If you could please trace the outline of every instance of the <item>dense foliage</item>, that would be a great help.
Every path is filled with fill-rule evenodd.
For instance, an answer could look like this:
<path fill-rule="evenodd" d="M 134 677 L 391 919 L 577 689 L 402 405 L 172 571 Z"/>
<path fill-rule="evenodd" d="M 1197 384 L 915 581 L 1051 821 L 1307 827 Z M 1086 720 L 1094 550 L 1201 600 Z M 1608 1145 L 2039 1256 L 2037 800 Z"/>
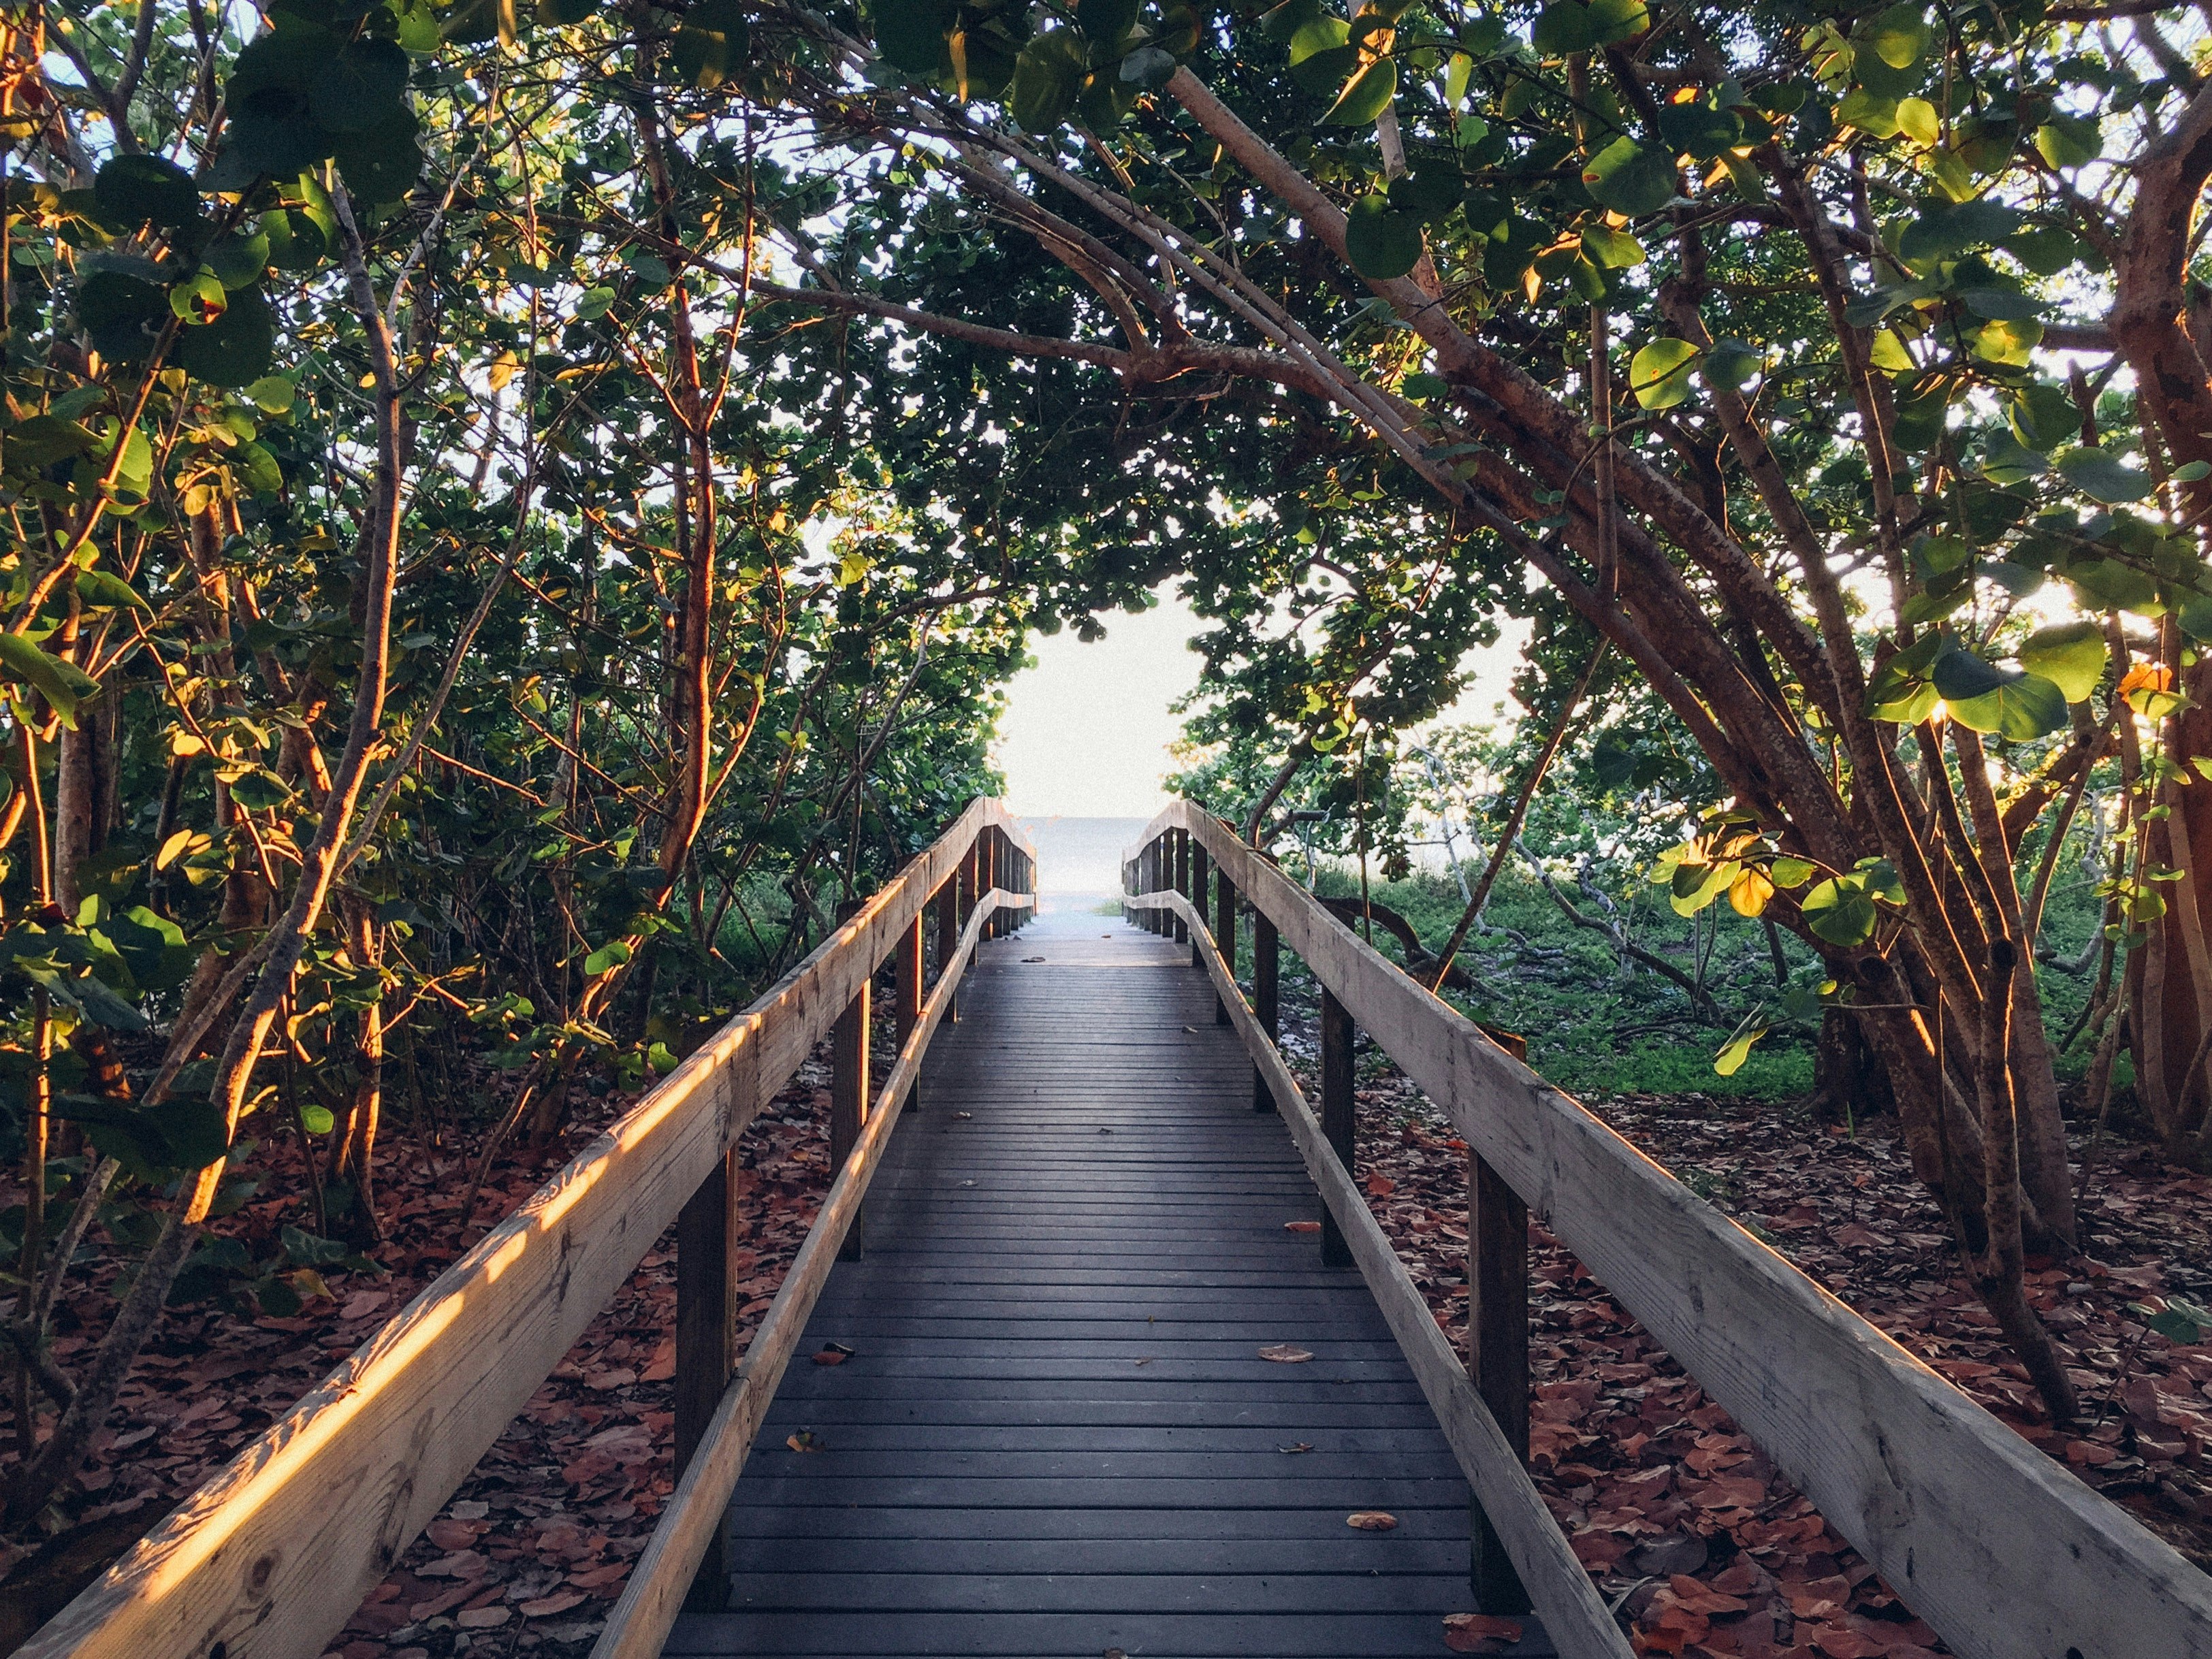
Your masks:
<path fill-rule="evenodd" d="M 1535 629 L 1530 704 L 1551 734 L 1521 766 L 1524 797 L 1592 699 L 1606 766 L 1701 818 L 1664 872 L 1683 915 L 1725 902 L 1820 963 L 1812 1003 L 1893 1091 L 1918 1174 L 1942 1199 L 1989 1304 L 2062 1416 L 2071 1389 L 2020 1288 L 2022 1250 L 2072 1241 L 2071 1176 L 2033 957 L 2057 847 L 2100 766 L 2122 789 L 2093 1030 L 2106 1073 L 2124 1030 L 2148 1111 L 2178 1156 L 2204 1152 L 2212 963 L 2195 870 L 2211 598 L 2197 527 L 2212 505 L 2212 409 L 2190 288 L 2212 130 L 2194 22 L 2132 5 L 1529 4 L 1286 2 L 1261 15 L 1128 0 L 878 0 L 870 5 L 275 0 L 264 9 L 34 2 L 5 15 L 5 505 L 4 1104 L 27 1196 L 15 1228 L 18 1527 L 52 1500 L 167 1300 L 217 1292 L 278 1306 L 316 1253 L 374 1243 L 374 1146 L 386 1054 L 467 1045 L 511 1071 L 477 1152 L 555 1124 L 577 1093 L 638 1084 L 981 785 L 995 695 L 1030 628 L 1078 627 L 1182 573 L 1212 619 L 1219 808 L 1272 844 L 1312 787 L 1380 803 L 1390 739 L 1449 703 L 1464 652 L 1515 616 Z M 201 1250 L 201 1225 L 256 1178 L 255 1146 L 287 1135 L 313 1152 L 314 1231 L 259 1258 Z M 94 1224 L 139 1250 L 98 1357 L 70 1378 L 44 1348 L 55 1289 Z"/>

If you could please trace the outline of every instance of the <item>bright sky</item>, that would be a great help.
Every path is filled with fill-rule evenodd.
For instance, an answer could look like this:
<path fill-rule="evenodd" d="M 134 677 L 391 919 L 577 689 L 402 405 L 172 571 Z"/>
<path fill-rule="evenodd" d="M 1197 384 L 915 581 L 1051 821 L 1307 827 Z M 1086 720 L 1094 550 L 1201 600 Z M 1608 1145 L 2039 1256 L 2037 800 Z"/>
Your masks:
<path fill-rule="evenodd" d="M 1012 811 L 1024 817 L 1149 818 L 1166 801 L 1160 781 L 1173 767 L 1168 748 L 1180 735 L 1181 721 L 1170 707 L 1197 684 L 1201 660 L 1187 645 L 1202 624 L 1184 602 L 1164 586 L 1158 606 L 1141 614 L 1104 617 L 1105 639 L 1085 645 L 1070 630 L 1030 641 L 1036 665 L 1012 680 L 994 754 L 1006 777 L 1006 797 Z M 1448 724 L 1487 721 L 1507 691 L 1522 635 L 1518 631 L 1480 657 L 1471 685 L 1442 721 Z"/>
<path fill-rule="evenodd" d="M 1115 614 L 1102 618 L 1106 637 L 1086 645 L 1071 630 L 1030 641 L 1036 665 L 1014 678 L 994 753 L 1006 776 L 1009 807 L 1020 816 L 1149 818 L 1166 800 L 1160 781 L 1172 767 L 1168 747 L 1180 734 L 1181 720 L 1170 706 L 1197 684 L 1201 660 L 1186 643 L 1201 628 L 1198 617 L 1171 591 L 1163 590 L 1159 605 L 1139 615 Z"/>

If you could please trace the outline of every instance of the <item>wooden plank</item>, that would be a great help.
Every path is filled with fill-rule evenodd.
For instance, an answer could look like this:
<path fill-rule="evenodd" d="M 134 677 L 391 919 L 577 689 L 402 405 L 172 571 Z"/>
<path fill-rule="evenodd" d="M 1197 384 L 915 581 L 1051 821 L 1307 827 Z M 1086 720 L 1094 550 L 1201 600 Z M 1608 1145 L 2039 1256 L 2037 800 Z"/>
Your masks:
<path fill-rule="evenodd" d="M 431 1285 L 18 1650 L 24 1659 L 315 1659 L 602 1308 L 765 1103 L 775 1096 L 981 829 L 1013 824 L 1001 803 L 979 800 L 854 918 L 723 1029 Z"/>
<path fill-rule="evenodd" d="M 1093 1655 L 1112 1647 L 1130 1654 L 1179 1656 L 1182 1659 L 1340 1659 L 1344 1655 L 1441 1653 L 1442 1630 L 1436 1618 L 1413 1614 L 978 1613 L 920 1613 L 890 1620 L 879 1613 L 757 1613 L 698 1620 L 666 1650 L 670 1659 L 728 1654 L 819 1656 L 825 1659 L 919 1659 L 922 1656 L 967 1655 L 997 1659 L 1036 1659 L 1037 1656 Z M 1537 1638 L 1504 1650 L 1515 1659 L 1540 1659 L 1553 1650 Z"/>
<path fill-rule="evenodd" d="M 738 1152 L 730 1147 L 680 1212 L 678 1223 L 678 1282 L 674 1418 L 674 1466 L 684 1468 L 699 1446 L 735 1364 L 735 1282 L 730 1267 L 738 1227 L 737 1182 L 733 1179 Z M 687 1602 L 699 1611 L 709 1610 L 723 1568 L 718 1539 L 702 1560 Z"/>
<path fill-rule="evenodd" d="M 1499 1051 L 1478 1029 L 1339 925 L 1269 863 L 1176 801 L 1146 832 L 1188 823 L 1297 953 L 1532 1209 L 1744 1429 L 1911 1607 L 1966 1659 L 2212 1659 L 2212 1581 L 2123 1510 L 2075 1479 L 1555 1088 Z"/>
<path fill-rule="evenodd" d="M 1255 1063 L 1267 1072 L 1277 1105 L 1376 1302 L 1437 1415 L 1469 1483 L 1528 1587 L 1551 1640 L 1571 1659 L 1629 1659 L 1631 1650 L 1515 1452 L 1483 1405 L 1433 1316 L 1273 1046 L 1237 994 L 1231 1013 Z M 1217 951 L 1206 949 L 1206 963 L 1226 998 L 1235 992 L 1235 980 Z M 1188 908 L 1178 895 L 1164 902 Z M 1240 871 L 1239 887 L 1253 891 Z"/>
<path fill-rule="evenodd" d="M 804 1242 L 708 1425 L 699 1453 L 685 1466 L 648 1544 L 593 1649 L 593 1659 L 646 1659 L 659 1653 L 680 1609 L 696 1565 L 707 1553 L 759 1425 L 867 1188 L 925 1054 L 990 916 L 1030 899 L 992 889 L 978 903 L 914 1031 L 889 1075 L 850 1155 L 842 1165 Z"/>

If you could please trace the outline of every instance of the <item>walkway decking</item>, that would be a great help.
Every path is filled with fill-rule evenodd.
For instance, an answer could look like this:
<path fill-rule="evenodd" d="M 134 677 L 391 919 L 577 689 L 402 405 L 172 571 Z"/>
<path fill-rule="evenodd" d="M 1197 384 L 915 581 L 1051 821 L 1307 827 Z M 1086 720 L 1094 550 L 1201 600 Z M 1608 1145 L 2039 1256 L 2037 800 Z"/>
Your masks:
<path fill-rule="evenodd" d="M 730 1612 L 684 1619 L 665 1650 L 671 1655 L 947 1656 L 1369 1656 L 1443 1653 L 1443 1614 L 1468 1609 L 1468 1489 L 1356 1271 L 1322 1269 L 1316 1236 L 1284 1224 L 1317 1215 L 1316 1195 L 1280 1121 L 1251 1110 L 1251 1066 L 1183 949 L 1103 916 L 1056 915 L 984 949 L 869 1198 L 866 1255 L 836 1267 L 747 1468 L 730 1512 Z M 1395 1532 L 1357 1532 L 1346 1517 L 1371 1509 L 1395 1516 Z M 1270 1363 L 1257 1351 L 1283 1342 L 1312 1352 L 1309 1363 Z M 807 1363 L 832 1340 L 854 1350 L 840 1366 Z M 820 1449 L 796 1452 L 787 1441 L 805 1429 Z M 1532 1622 L 1522 1653 L 1548 1653 Z"/>

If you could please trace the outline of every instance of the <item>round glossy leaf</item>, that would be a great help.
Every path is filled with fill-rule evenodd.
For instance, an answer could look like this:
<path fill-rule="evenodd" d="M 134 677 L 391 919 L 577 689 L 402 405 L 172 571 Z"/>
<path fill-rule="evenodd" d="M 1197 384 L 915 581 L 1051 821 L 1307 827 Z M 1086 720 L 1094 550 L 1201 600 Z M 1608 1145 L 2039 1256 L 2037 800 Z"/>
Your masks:
<path fill-rule="evenodd" d="M 1832 878 L 1815 885 L 1802 901 L 1802 912 L 1809 929 L 1818 937 L 1832 944 L 1848 948 L 1863 944 L 1873 937 L 1878 916 L 1873 902 L 1856 882 L 1840 882 Z"/>
<path fill-rule="evenodd" d="M 1954 258 L 1972 248 L 1988 246 L 2002 241 L 2018 228 L 2021 216 L 2017 210 L 1984 198 L 1959 204 L 1939 204 L 1929 207 L 1899 236 L 1899 254 L 1908 262 L 1922 264 Z"/>
<path fill-rule="evenodd" d="M 1587 52 L 1597 43 L 1597 24 L 1590 8 L 1577 0 L 1551 0 L 1539 14 L 1531 33 L 1531 43 L 1539 54 L 1556 58 Z"/>
<path fill-rule="evenodd" d="M 2052 167 L 2069 169 L 2081 167 L 2098 159 L 2101 149 L 2101 126 L 2097 118 L 2057 115 L 2035 132 L 2034 143 L 2039 154 Z"/>
<path fill-rule="evenodd" d="M 309 112 L 319 125 L 337 134 L 362 131 L 387 125 L 396 110 L 404 106 L 409 63 L 404 51 L 394 42 L 367 39 L 349 43 L 318 73 L 309 93 Z"/>
<path fill-rule="evenodd" d="M 1995 733 L 2011 741 L 2027 742 L 2064 728 L 2068 721 L 2066 696 L 2057 684 L 2038 674 L 2022 674 L 2005 678 L 2001 684 L 1977 697 L 1945 698 L 1952 718 L 1977 732 Z"/>
<path fill-rule="evenodd" d="M 1349 25 L 1341 18 L 1321 15 L 1300 26 L 1291 36 L 1289 49 L 1289 64 L 1292 81 L 1315 96 L 1334 94 L 1358 63 L 1358 48 L 1350 44 Z"/>
<path fill-rule="evenodd" d="M 246 288 L 261 279 L 270 264 L 270 252 L 268 236 L 258 229 L 249 234 L 228 233 L 212 242 L 204 255 L 204 263 L 227 289 Z"/>
<path fill-rule="evenodd" d="M 2009 428 L 2025 447 L 2045 453 L 2076 435 L 2081 425 L 2079 408 L 2065 390 L 2054 385 L 2036 382 L 2018 390 L 2006 409 Z"/>
<path fill-rule="evenodd" d="M 1866 40 L 1877 58 L 1893 70 L 1905 70 L 1918 62 L 1927 50 L 1929 33 L 1923 8 L 1911 3 L 1897 5 L 1879 15 L 1867 30 Z"/>
<path fill-rule="evenodd" d="M 1425 222 L 1433 222 L 1449 213 L 1462 199 L 1464 187 L 1462 177 L 1456 167 L 1428 166 L 1390 182 L 1387 193 L 1391 207 L 1415 214 Z"/>
<path fill-rule="evenodd" d="M 1419 260 L 1424 246 L 1419 220 L 1414 216 L 1391 209 L 1385 196 L 1378 192 L 1359 199 L 1347 216 L 1345 251 L 1351 264 L 1363 276 L 1376 280 L 1388 280 L 1406 276 Z"/>
<path fill-rule="evenodd" d="M 2152 492 L 2152 481 L 2147 474 L 2124 465 L 2106 449 L 2081 446 L 2058 454 L 2056 463 L 2060 473 L 2072 484 L 2101 504 L 2118 505 L 2143 500 Z"/>
<path fill-rule="evenodd" d="M 276 318 L 262 290 L 249 288 L 230 296 L 229 304 L 220 318 L 204 327 L 187 329 L 179 335 L 173 353 L 174 362 L 198 379 L 215 386 L 237 389 L 248 386 L 268 373 L 275 345 Z"/>
<path fill-rule="evenodd" d="M 334 153 L 337 137 L 308 118 L 287 109 L 248 108 L 240 112 L 233 123 L 218 172 L 218 182 L 239 189 L 239 181 L 266 177 L 293 178 Z"/>
<path fill-rule="evenodd" d="M 1631 364 L 1630 386 L 1639 406 L 1648 410 L 1665 409 L 1682 403 L 1691 392 L 1691 374 L 1699 358 L 1699 349 L 1689 341 L 1663 337 L 1645 345 L 1635 354 Z"/>
<path fill-rule="evenodd" d="M 1370 61 L 1353 75 L 1323 118 L 1324 125 L 1355 127 L 1370 126 L 1390 104 L 1396 88 L 1397 68 L 1395 59 L 1385 58 Z"/>
<path fill-rule="evenodd" d="M 1077 26 L 1087 40 L 1096 44 L 1109 55 L 1123 42 L 1137 25 L 1142 8 L 1138 0 L 1077 0 L 1075 10 Z"/>
<path fill-rule="evenodd" d="M 1739 339 L 1721 339 L 1706 355 L 1700 368 L 1707 386 L 1729 390 L 1740 389 L 1764 370 L 1764 358 L 1757 349 Z"/>
<path fill-rule="evenodd" d="M 2109 655 L 2103 625 L 2091 619 L 2040 629 L 2022 644 L 2018 658 L 2025 668 L 2055 683 L 2070 703 L 2087 698 L 2101 679 Z"/>
<path fill-rule="evenodd" d="M 1164 87 L 1174 76 L 1177 64 L 1173 55 L 1157 46 L 1146 46 L 1129 53 L 1121 62 L 1119 73 L 1121 80 L 1149 91 L 1156 91 Z"/>
<path fill-rule="evenodd" d="M 1645 149 L 1625 137 L 1613 142 L 1589 157 L 1582 179 L 1590 196 L 1602 205 L 1631 218 L 1654 212 L 1665 206 L 1676 194 L 1676 176 L 1672 159 L 1658 151 Z"/>
<path fill-rule="evenodd" d="M 946 37 L 951 24 L 951 8 L 935 0 L 875 0 L 870 10 L 878 49 L 888 62 L 914 76 L 933 77 L 947 63 L 949 57 Z"/>
<path fill-rule="evenodd" d="M 1056 30 L 1037 35 L 1029 41 L 1019 53 L 1007 98 L 1010 112 L 1025 132 L 1042 133 L 1056 130 L 1073 107 L 1085 73 L 1082 43 L 1068 31 Z"/>
<path fill-rule="evenodd" d="M 708 89 L 715 88 L 735 74 L 746 60 L 750 45 L 748 20 L 738 0 L 697 0 L 684 15 L 672 46 L 672 61 L 679 76 L 690 85 Z"/>
<path fill-rule="evenodd" d="M 100 356 L 118 362 L 136 362 L 145 358 L 170 317 L 168 301 L 161 287 L 119 270 L 99 270 L 88 276 L 79 290 L 76 301 L 77 316 Z"/>
<path fill-rule="evenodd" d="M 1741 142 L 1743 123 L 1735 111 L 1717 109 L 1701 99 L 1687 103 L 1660 106 L 1657 123 L 1660 137 L 1671 152 L 1689 154 L 1701 161 L 1709 160 Z"/>
<path fill-rule="evenodd" d="M 118 156 L 101 167 L 94 180 L 94 197 L 103 215 L 112 221 L 134 227 L 145 223 L 172 228 L 191 224 L 198 216 L 199 194 L 190 174 L 170 161 L 156 156 L 140 155 Z"/>
<path fill-rule="evenodd" d="M 403 108 L 396 119 L 381 127 L 345 136 L 337 147 L 335 159 L 347 188 L 359 200 L 374 204 L 404 200 L 420 176 L 423 159 L 416 137 L 416 123 L 413 115 Z"/>
<path fill-rule="evenodd" d="M 1599 265 L 1612 269 L 1626 269 L 1643 263 L 1646 256 L 1643 245 L 1624 231 L 1615 230 L 1600 222 L 1586 226 L 1579 234 L 1580 246 L 1584 258 Z"/>

